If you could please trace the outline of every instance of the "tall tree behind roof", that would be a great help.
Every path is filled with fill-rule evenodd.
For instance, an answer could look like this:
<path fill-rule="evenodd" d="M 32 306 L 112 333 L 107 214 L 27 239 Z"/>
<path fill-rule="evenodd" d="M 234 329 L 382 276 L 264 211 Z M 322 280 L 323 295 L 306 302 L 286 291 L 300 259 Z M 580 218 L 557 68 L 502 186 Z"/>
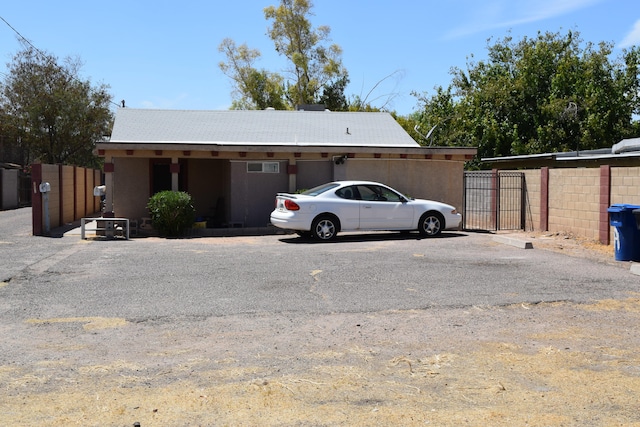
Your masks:
<path fill-rule="evenodd" d="M 258 50 L 251 49 L 245 44 L 238 46 L 230 39 L 223 40 L 218 50 L 225 55 L 225 61 L 220 62 L 219 66 L 223 72 L 232 79 L 234 87 L 234 99 L 232 108 L 247 109 L 262 109 L 268 107 L 279 109 L 293 109 L 298 105 L 307 104 L 324 103 L 335 109 L 348 109 L 344 90 L 348 81 L 348 73 L 341 61 L 342 50 L 338 45 L 329 43 L 330 28 L 326 26 L 313 27 L 309 19 L 313 5 L 310 0 L 281 0 L 278 6 L 270 6 L 264 9 L 265 18 L 272 23 L 267 32 L 269 37 L 273 40 L 276 52 L 286 58 L 288 64 L 285 75 L 256 68 L 255 63 L 261 55 Z"/>

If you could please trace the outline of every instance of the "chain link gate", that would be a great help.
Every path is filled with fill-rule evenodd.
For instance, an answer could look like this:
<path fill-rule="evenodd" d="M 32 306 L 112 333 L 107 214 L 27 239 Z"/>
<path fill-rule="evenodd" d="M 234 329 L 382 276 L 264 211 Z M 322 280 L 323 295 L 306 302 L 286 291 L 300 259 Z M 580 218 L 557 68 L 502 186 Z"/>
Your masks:
<path fill-rule="evenodd" d="M 488 231 L 507 230 L 520 230 L 525 229 L 526 211 L 525 179 L 523 173 L 519 172 L 473 171 L 464 173 L 463 220 L 463 230 L 484 230 Z"/>

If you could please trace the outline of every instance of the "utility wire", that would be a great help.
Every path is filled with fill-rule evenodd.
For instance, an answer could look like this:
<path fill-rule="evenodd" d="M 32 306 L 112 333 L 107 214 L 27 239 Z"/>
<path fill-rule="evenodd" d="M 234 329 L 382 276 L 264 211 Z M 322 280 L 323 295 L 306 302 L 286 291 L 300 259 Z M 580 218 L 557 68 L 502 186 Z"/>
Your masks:
<path fill-rule="evenodd" d="M 32 48 L 46 60 L 47 56 L 44 52 L 39 49 L 29 40 L 25 37 L 7 21 L 4 17 L 0 16 L 0 20 L 2 20 L 21 40 Z M 118 107 L 125 106 L 123 101 L 121 106 L 121 104 L 110 101 L 110 103 Z M 72 75 L 70 77 L 80 83 L 79 79 Z M 0 73 L 6 76 L 8 76 L 4 73 Z M 65 72 L 67 71 L 61 68 Z"/>

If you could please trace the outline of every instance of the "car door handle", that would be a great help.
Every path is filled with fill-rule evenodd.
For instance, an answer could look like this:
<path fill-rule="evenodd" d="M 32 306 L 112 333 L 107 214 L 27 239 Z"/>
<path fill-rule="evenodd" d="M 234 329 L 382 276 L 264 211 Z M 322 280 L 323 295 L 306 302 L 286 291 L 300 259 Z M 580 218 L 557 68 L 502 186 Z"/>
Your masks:
<path fill-rule="evenodd" d="M 363 208 L 368 209 L 372 208 L 371 207 L 371 205 L 363 205 Z"/>

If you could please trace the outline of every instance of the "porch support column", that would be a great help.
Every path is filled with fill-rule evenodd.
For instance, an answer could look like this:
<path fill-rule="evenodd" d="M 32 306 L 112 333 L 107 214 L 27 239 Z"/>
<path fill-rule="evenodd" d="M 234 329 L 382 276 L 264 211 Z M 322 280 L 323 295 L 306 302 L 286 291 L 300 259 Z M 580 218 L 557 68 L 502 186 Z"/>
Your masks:
<path fill-rule="evenodd" d="M 289 179 L 289 193 L 295 193 L 297 185 L 297 164 L 295 158 L 290 158 L 289 161 L 287 168 L 287 171 Z"/>
<path fill-rule="evenodd" d="M 611 201 L 610 195 L 611 195 L 611 165 L 600 165 L 599 206 L 599 242 L 605 245 L 609 245 L 610 241 L 610 230 L 608 209 Z"/>
<path fill-rule="evenodd" d="M 176 157 L 172 157 L 170 168 L 171 176 L 171 181 L 172 191 L 179 191 L 179 176 L 180 168 L 179 159 Z"/>

